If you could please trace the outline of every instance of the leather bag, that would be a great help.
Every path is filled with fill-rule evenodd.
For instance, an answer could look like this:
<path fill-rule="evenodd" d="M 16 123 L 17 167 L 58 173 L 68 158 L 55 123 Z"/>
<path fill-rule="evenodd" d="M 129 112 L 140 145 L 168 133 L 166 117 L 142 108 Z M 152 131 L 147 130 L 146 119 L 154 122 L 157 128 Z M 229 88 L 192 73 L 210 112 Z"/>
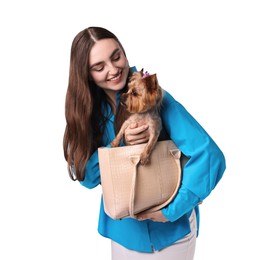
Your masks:
<path fill-rule="evenodd" d="M 104 209 L 107 215 L 114 219 L 120 219 L 128 217 L 135 218 L 138 213 L 145 212 L 154 212 L 166 206 L 175 196 L 179 188 L 181 180 L 181 166 L 180 162 L 181 152 L 171 140 L 158 141 L 150 156 L 150 163 L 143 165 L 139 165 L 140 156 L 146 144 L 109 148 L 103 147 L 98 149 L 99 164 L 104 205 Z"/>

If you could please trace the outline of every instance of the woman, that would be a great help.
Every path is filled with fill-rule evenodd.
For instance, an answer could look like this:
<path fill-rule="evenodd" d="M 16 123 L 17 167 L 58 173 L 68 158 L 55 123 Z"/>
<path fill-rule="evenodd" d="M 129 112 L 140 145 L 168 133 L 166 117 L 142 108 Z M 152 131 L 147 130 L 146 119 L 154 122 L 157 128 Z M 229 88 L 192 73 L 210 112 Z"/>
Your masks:
<path fill-rule="evenodd" d="M 129 218 L 121 220 L 113 220 L 105 214 L 102 199 L 101 201 L 98 230 L 102 236 L 110 238 L 112 242 L 112 259 L 116 260 L 125 259 L 179 259 L 189 260 L 194 258 L 196 238 L 199 228 L 199 212 L 198 205 L 209 195 L 221 178 L 225 169 L 225 159 L 221 151 L 212 139 L 193 117 L 188 113 L 184 107 L 171 96 L 168 92 L 164 91 L 163 103 L 161 111 L 163 126 L 162 137 L 168 139 L 172 139 L 177 146 L 189 159 L 185 167 L 181 187 L 176 197 L 168 206 L 157 212 L 140 215 L 138 220 Z M 66 97 L 66 128 L 64 138 L 64 152 L 69 168 L 69 175 L 73 180 L 77 180 L 84 186 L 90 189 L 100 184 L 100 177 L 97 148 L 101 146 L 108 146 L 115 136 L 113 123 L 118 103 L 118 98 L 125 89 L 130 75 L 135 69 L 130 67 L 123 47 L 115 35 L 106 29 L 98 27 L 90 27 L 77 34 L 73 41 L 71 51 L 69 82 Z M 129 145 L 143 143 L 148 140 L 147 125 L 139 126 L 133 125 L 125 131 L 125 143 Z"/>

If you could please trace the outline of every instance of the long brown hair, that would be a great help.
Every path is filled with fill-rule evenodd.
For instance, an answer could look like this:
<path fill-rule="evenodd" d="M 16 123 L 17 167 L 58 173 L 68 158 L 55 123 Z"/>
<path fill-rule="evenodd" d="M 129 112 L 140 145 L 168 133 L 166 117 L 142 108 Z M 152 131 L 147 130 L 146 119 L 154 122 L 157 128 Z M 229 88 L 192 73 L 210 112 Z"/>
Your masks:
<path fill-rule="evenodd" d="M 89 27 L 78 33 L 72 42 L 71 51 L 68 88 L 67 89 L 65 105 L 66 126 L 63 141 L 64 156 L 68 164 L 68 172 L 71 179 L 80 181 L 84 180 L 85 174 L 85 169 L 88 159 L 92 154 L 100 145 L 102 137 L 102 130 L 106 120 L 102 112 L 102 102 L 107 100 L 106 96 L 103 90 L 97 86 L 90 78 L 89 61 L 89 54 L 96 41 L 103 39 L 111 38 L 117 41 L 125 54 L 124 49 L 116 36 L 106 29 L 99 27 Z"/>

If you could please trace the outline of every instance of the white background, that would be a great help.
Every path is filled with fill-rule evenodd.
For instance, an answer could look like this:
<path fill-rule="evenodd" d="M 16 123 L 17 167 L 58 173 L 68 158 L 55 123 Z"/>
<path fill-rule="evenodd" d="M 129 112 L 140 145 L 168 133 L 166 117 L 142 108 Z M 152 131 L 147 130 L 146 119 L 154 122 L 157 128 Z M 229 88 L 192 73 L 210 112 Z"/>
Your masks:
<path fill-rule="evenodd" d="M 268 1 L 253 0 L 199 1 L 119 1 L 47 1 L 11 1 L 1 1 L 0 8 L 0 88 L 0 117 L 1 123 L 0 146 L 1 173 L 0 190 L 0 259 L 39 259 L 110 259 L 110 241 L 97 234 L 98 217 L 101 192 L 100 188 L 89 190 L 69 179 L 63 154 L 62 141 L 65 125 L 64 110 L 65 94 L 67 86 L 71 42 L 77 33 L 86 27 L 94 25 L 106 27 L 118 36 L 126 50 L 130 65 L 136 65 L 138 69 L 144 68 L 152 73 L 157 72 L 161 86 L 175 96 L 204 127 L 224 152 L 227 162 L 227 169 L 223 178 L 216 188 L 201 206 L 201 224 L 195 260 L 254 259 L 269 259 L 268 246 L 268 172 L 269 152 L 268 102 L 269 42 L 269 15 Z"/>

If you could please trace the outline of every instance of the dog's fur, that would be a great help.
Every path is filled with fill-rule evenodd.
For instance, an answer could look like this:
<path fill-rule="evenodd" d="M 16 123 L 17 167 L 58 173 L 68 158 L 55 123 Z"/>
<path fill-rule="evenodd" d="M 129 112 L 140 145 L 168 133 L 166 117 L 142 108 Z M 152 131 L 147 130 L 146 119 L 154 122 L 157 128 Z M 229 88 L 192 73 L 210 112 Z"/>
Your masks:
<path fill-rule="evenodd" d="M 140 163 L 144 165 L 150 162 L 150 155 L 159 137 L 162 126 L 160 114 L 160 109 L 163 93 L 162 95 L 162 90 L 158 83 L 156 74 L 144 76 L 143 69 L 139 72 L 134 72 L 130 78 L 127 92 L 122 94 L 121 99 L 121 104 L 124 108 L 124 112 L 120 116 L 123 122 L 119 131 L 115 138 L 111 143 L 111 147 L 118 147 L 124 135 L 125 129 L 131 124 L 135 122 L 139 125 L 148 124 L 149 126 L 149 132 L 150 136 L 145 148 L 140 157 Z"/>

